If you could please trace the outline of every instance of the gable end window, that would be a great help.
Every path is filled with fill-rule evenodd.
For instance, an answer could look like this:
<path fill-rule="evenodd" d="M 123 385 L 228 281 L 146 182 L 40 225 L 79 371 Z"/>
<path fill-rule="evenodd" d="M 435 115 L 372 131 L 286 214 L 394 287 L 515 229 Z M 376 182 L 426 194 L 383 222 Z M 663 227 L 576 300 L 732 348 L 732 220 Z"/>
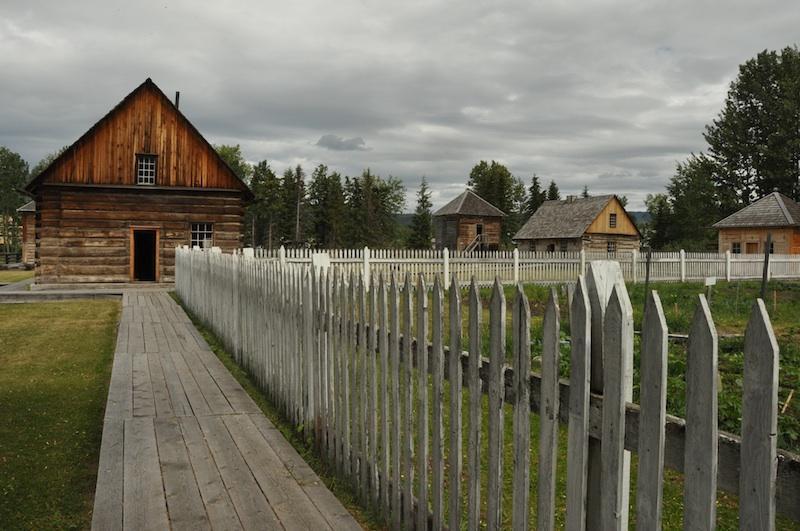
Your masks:
<path fill-rule="evenodd" d="M 732 242 L 731 247 L 731 253 L 734 254 L 741 254 L 741 242 Z"/>
<path fill-rule="evenodd" d="M 616 228 L 617 226 L 617 214 L 615 213 L 610 213 L 609 216 L 609 227 L 612 228 Z"/>
<path fill-rule="evenodd" d="M 210 248 L 213 244 L 213 223 L 191 223 L 191 248 L 197 247 L 204 248 Z"/>
<path fill-rule="evenodd" d="M 157 167 L 157 156 L 149 154 L 136 154 L 136 185 L 155 185 L 156 181 Z"/>

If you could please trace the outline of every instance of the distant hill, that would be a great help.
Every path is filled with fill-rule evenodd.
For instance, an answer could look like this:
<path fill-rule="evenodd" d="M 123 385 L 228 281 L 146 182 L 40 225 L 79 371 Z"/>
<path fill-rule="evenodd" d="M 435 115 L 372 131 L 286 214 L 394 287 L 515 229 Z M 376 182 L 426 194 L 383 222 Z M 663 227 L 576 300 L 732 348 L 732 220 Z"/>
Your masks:
<path fill-rule="evenodd" d="M 639 227 L 650 222 L 652 218 L 651 214 L 646 211 L 628 211 L 628 214 L 633 218 L 635 223 Z"/>
<path fill-rule="evenodd" d="M 399 224 L 405 227 L 411 227 L 412 221 L 414 214 L 412 213 L 404 213 L 398 214 L 395 218 Z"/>

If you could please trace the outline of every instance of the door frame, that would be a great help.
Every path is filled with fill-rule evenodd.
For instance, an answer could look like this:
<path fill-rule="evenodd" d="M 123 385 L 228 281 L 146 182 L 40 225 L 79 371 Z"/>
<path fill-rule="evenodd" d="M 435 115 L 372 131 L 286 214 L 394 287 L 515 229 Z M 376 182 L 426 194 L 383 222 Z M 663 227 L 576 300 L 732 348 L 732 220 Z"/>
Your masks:
<path fill-rule="evenodd" d="M 155 281 L 156 283 L 160 282 L 160 227 L 156 226 L 131 225 L 129 229 L 129 248 L 130 246 L 129 276 L 130 282 L 137 282 L 134 276 L 135 253 L 134 236 L 135 231 L 151 231 L 155 232 Z"/>

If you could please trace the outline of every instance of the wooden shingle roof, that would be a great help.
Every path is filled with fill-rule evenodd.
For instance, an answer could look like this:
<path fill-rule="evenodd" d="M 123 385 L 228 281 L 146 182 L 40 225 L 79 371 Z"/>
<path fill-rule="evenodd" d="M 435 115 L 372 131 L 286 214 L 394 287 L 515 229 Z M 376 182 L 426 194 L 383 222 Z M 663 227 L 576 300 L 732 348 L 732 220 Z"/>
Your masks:
<path fill-rule="evenodd" d="M 615 196 L 611 195 L 603 195 L 584 198 L 545 201 L 515 235 L 512 240 L 545 239 L 559 239 L 578 238 L 582 236 L 591 224 Z"/>
<path fill-rule="evenodd" d="M 471 190 L 468 189 L 434 213 L 433 216 L 462 215 L 466 215 L 486 217 L 506 217 L 505 213 L 476 194 Z"/>
<path fill-rule="evenodd" d="M 790 198 L 778 192 L 773 192 L 714 224 L 713 228 L 777 227 L 789 227 L 800 226 L 800 206 Z"/>

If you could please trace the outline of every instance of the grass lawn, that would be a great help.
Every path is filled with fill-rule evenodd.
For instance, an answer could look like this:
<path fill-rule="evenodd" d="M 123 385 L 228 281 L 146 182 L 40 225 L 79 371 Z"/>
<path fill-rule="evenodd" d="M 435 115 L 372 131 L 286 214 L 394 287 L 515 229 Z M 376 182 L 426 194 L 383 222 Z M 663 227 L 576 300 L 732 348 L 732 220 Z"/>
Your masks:
<path fill-rule="evenodd" d="M 12 283 L 21 281 L 30 278 L 34 276 L 34 270 L 24 270 L 16 269 L 14 270 L 0 270 L 0 285 Z"/>
<path fill-rule="evenodd" d="M 104 411 L 113 356 L 120 302 L 104 300 L 0 305 L 0 520 L 2 529 L 84 529 L 90 526 Z"/>

